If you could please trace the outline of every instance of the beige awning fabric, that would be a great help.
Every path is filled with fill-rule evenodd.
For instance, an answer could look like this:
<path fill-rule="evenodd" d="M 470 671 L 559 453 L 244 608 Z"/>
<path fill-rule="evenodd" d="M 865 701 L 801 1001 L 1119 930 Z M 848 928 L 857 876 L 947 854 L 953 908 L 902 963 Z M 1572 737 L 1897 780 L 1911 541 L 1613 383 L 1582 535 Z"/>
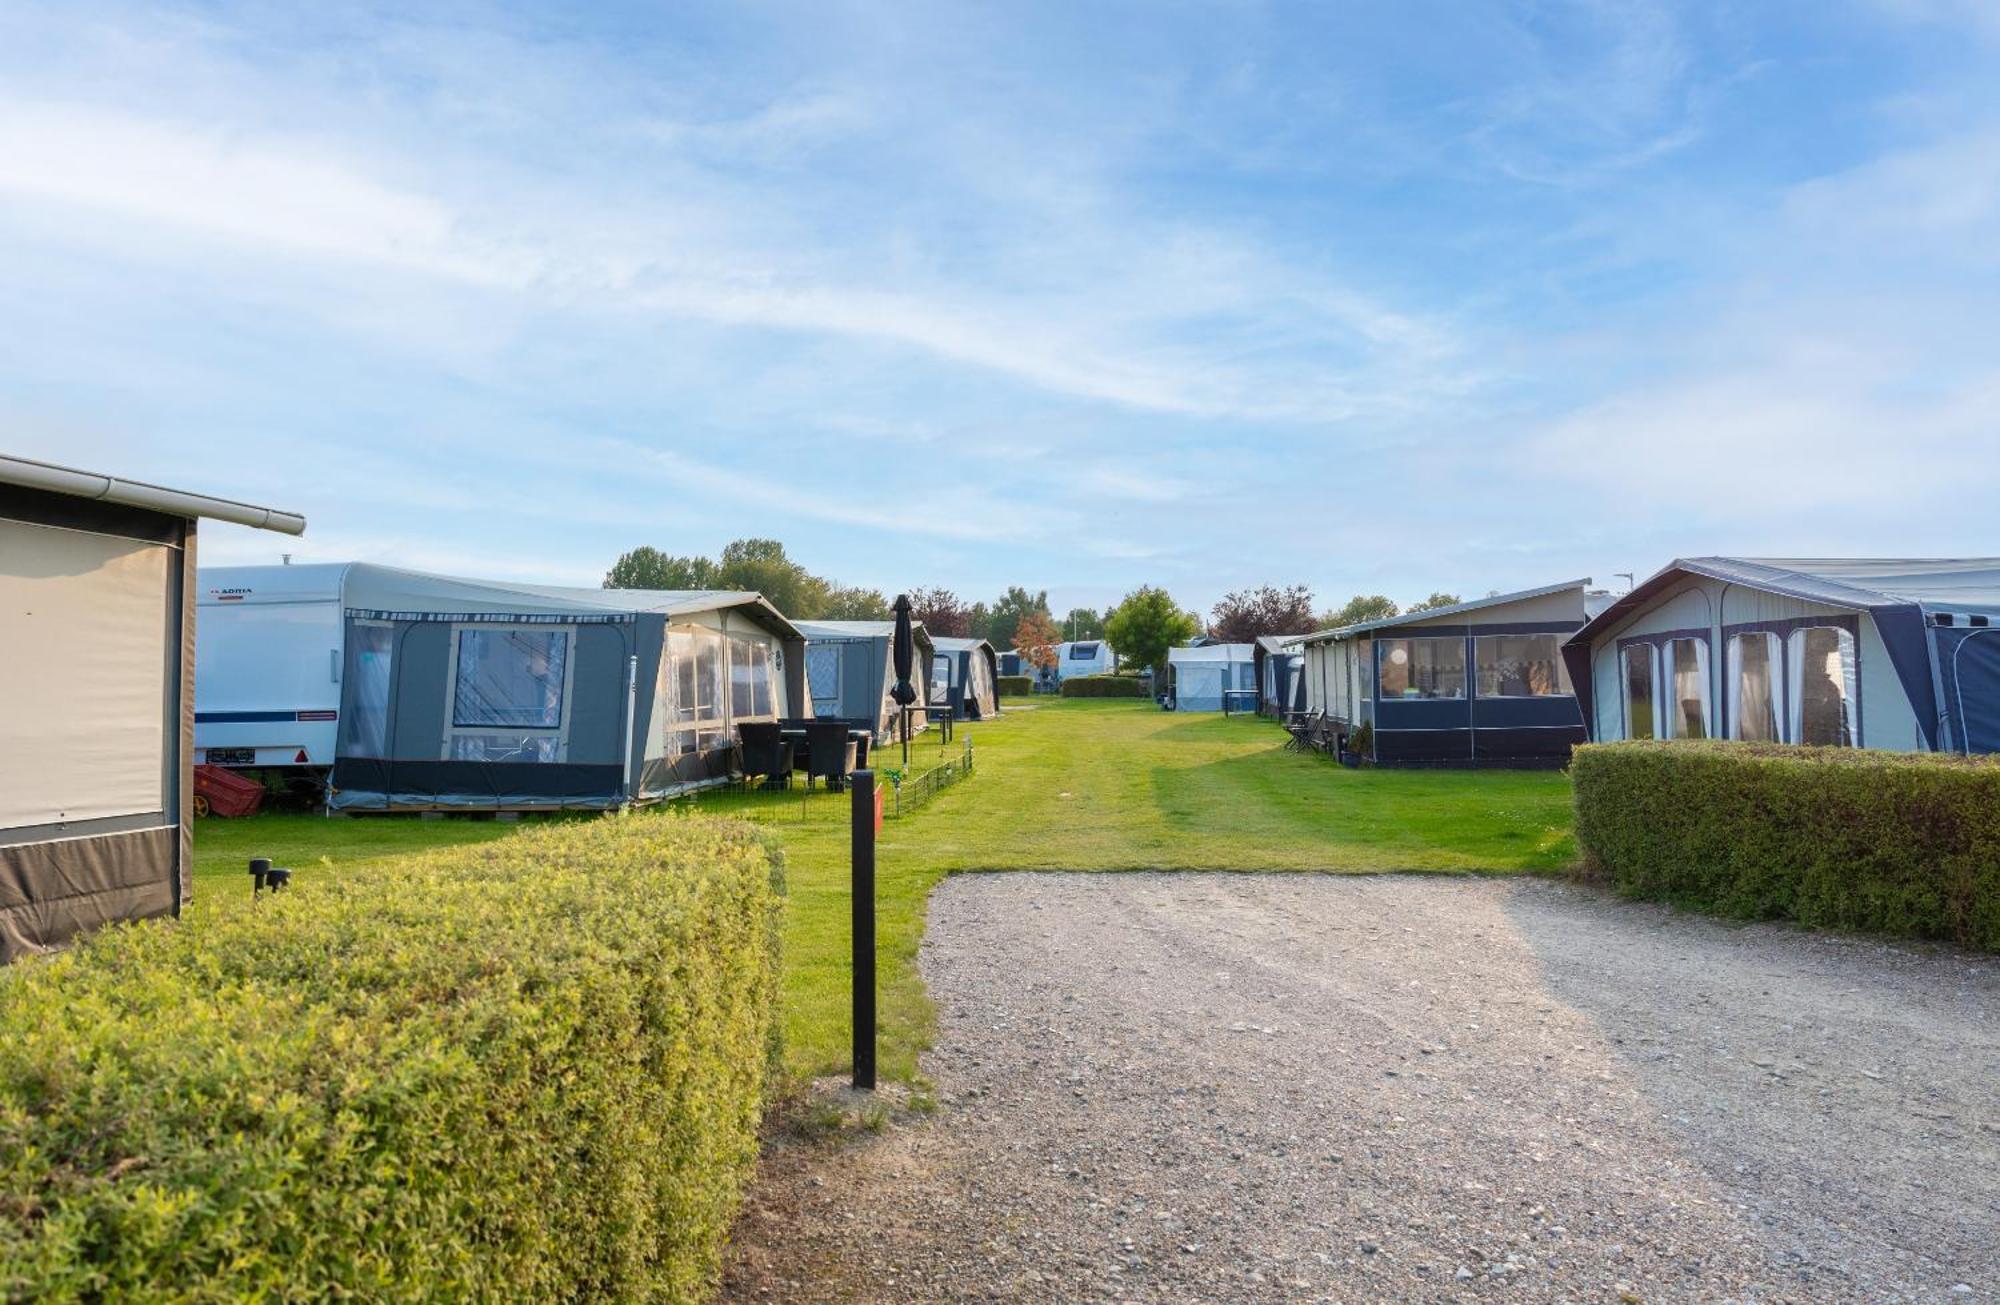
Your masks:
<path fill-rule="evenodd" d="M 0 697 L 0 830 L 162 811 L 165 799 L 167 675 L 175 660 L 169 577 L 174 550 L 160 544 L 9 520 L 0 524 Z"/>

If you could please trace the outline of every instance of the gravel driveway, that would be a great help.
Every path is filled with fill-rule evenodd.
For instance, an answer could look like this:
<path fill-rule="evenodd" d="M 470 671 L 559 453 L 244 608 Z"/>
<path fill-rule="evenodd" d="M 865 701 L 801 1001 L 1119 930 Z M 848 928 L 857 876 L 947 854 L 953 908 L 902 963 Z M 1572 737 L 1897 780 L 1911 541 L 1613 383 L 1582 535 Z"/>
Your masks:
<path fill-rule="evenodd" d="M 847 1148 L 777 1147 L 739 1232 L 727 1293 L 736 1300 L 854 1301 L 1989 1301 L 2000 1283 L 2000 965 L 1984 958 L 1757 926 L 1734 927 L 1543 881 L 1270 875 L 1002 875 L 947 880 L 933 895 L 922 966 L 941 1016 L 936 1048 L 924 1061 L 940 1096 L 938 1112 Z"/>

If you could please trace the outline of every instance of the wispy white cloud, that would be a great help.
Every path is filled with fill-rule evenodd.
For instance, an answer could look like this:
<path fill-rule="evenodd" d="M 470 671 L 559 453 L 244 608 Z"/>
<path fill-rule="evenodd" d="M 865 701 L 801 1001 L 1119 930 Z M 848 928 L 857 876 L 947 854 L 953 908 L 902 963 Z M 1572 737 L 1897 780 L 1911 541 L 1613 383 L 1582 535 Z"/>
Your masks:
<path fill-rule="evenodd" d="M 1713 11 L 1642 0 L 1458 6 L 1446 26 L 1397 10 L 1163 8 L 1143 26 L 1075 7 L 894 6 L 863 0 L 757 9 L 536 10 L 480 0 L 441 22 L 413 13 L 326 11 L 312 25 L 258 6 L 77 2 L 0 11 L 0 301 L 9 304 L 8 444 L 57 457 L 73 445 L 150 474 L 309 509 L 313 548 L 586 583 L 632 543 L 708 552 L 740 534 L 777 534 L 821 569 L 887 587 L 932 578 L 972 595 L 1024 581 L 1086 596 L 1166 579 L 1189 604 L 1262 580 L 1417 594 L 1634 566 L 1689 524 L 1782 552 L 1832 518 L 1900 552 L 1921 505 L 1992 484 L 1993 385 L 2000 95 L 1975 74 L 1986 7 L 1954 0 L 1880 0 L 1872 11 Z"/>

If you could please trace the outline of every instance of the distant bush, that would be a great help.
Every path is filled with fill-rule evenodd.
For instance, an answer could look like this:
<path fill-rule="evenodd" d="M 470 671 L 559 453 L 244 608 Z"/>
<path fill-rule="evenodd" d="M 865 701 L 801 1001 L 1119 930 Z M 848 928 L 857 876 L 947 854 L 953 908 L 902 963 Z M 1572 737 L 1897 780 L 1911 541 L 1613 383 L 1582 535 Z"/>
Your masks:
<path fill-rule="evenodd" d="M 740 824 L 655 815 L 547 825 L 501 840 L 338 873 L 305 871 L 284 894 L 167 921 L 113 928 L 0 976 L 0 1299 L 702 1300 L 716 1277 L 723 1240 L 757 1155 L 757 1127 L 773 1060 L 779 890 L 776 855 Z"/>
<path fill-rule="evenodd" d="M 996 678 L 997 691 L 1001 697 L 1031 695 L 1034 690 L 1034 679 L 1029 676 L 1009 676 L 1003 675 Z"/>
<path fill-rule="evenodd" d="M 1716 742 L 1629 742 L 1579 747 L 1572 762 L 1581 871 L 1625 892 L 1742 918 L 1785 918 L 1811 925 L 1939 939 L 2000 951 L 2000 759 Z"/>
<path fill-rule="evenodd" d="M 1142 681 L 1112 673 L 1064 679 L 1060 687 L 1061 696 L 1073 698 L 1142 698 L 1146 696 Z"/>

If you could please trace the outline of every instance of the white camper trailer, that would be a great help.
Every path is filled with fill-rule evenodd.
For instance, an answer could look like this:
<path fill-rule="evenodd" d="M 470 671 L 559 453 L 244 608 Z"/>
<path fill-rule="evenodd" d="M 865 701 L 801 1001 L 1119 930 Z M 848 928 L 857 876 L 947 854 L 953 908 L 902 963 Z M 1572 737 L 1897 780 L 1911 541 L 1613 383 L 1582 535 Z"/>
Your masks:
<path fill-rule="evenodd" d="M 195 743 L 197 763 L 274 772 L 313 789 L 321 787 L 333 763 L 337 738 L 343 656 L 342 588 L 347 564 L 201 568 L 198 595 Z"/>

